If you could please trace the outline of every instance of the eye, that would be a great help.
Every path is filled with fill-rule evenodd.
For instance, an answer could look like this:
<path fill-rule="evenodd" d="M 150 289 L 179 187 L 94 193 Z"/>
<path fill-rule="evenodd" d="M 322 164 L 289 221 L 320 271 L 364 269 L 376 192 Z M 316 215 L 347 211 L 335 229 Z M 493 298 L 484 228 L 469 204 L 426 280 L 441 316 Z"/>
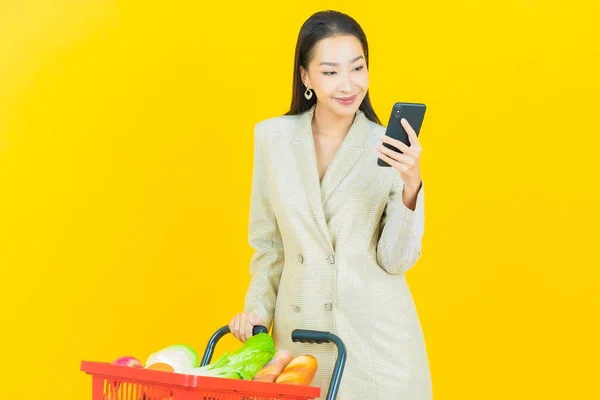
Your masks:
<path fill-rule="evenodd" d="M 324 71 L 323 74 L 326 75 L 332 75 L 336 73 L 335 71 Z"/>
<path fill-rule="evenodd" d="M 364 67 L 364 65 L 361 65 L 359 66 L 354 69 L 355 71 L 359 71 L 363 69 Z"/>

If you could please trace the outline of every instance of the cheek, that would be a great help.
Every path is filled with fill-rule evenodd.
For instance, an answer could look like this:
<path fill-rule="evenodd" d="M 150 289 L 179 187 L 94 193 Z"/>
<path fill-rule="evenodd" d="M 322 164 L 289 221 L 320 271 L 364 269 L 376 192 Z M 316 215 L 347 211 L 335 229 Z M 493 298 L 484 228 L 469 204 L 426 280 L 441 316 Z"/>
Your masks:
<path fill-rule="evenodd" d="M 315 85 L 315 91 L 322 96 L 330 96 L 335 93 L 337 88 L 337 84 L 335 80 L 330 77 L 322 76 L 316 81 L 318 85 Z"/>
<path fill-rule="evenodd" d="M 369 76 L 368 72 L 364 72 L 366 73 L 360 74 L 358 75 L 355 80 L 355 84 L 360 87 L 364 90 L 366 91 L 368 89 L 369 83 Z"/>

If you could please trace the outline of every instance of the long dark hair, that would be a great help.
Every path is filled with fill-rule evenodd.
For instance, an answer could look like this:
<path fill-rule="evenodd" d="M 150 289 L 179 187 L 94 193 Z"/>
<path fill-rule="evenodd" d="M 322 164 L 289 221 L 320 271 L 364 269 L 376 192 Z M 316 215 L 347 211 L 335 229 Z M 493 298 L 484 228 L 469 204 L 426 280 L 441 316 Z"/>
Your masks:
<path fill-rule="evenodd" d="M 359 24 L 351 17 L 343 13 L 331 10 L 317 12 L 309 17 L 302 26 L 299 33 L 296 45 L 294 67 L 292 98 L 290 110 L 284 115 L 298 115 L 310 109 L 316 102 L 316 95 L 309 100 L 304 97 L 305 89 L 301 77 L 300 66 L 307 68 L 311 58 L 314 47 L 318 41 L 336 35 L 352 35 L 358 38 L 361 43 L 363 49 L 367 70 L 369 65 L 368 43 L 364 32 Z M 359 108 L 365 115 L 370 120 L 381 125 L 380 121 L 372 107 L 368 90 Z"/>

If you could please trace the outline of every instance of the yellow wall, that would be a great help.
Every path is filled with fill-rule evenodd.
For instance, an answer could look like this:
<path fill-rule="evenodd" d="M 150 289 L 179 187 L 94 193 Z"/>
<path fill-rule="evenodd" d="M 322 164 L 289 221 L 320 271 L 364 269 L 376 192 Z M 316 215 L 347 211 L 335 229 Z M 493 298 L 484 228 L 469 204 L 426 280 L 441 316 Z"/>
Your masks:
<path fill-rule="evenodd" d="M 363 25 L 371 44 L 371 92 L 376 110 L 385 121 L 393 101 L 424 101 L 429 107 L 421 139 L 424 147 L 423 174 L 428 190 L 423 258 L 408 275 L 427 338 L 436 399 L 589 399 L 597 392 L 599 283 L 597 248 L 598 201 L 599 89 L 598 4 L 592 1 L 467 1 L 335 2 L 303 1 L 283 6 L 280 1 L 238 2 L 69 0 L 19 1 L 2 0 L 0 7 L 0 235 L 1 379 L 5 399 L 89 399 L 91 379 L 78 370 L 81 359 L 109 361 L 127 353 L 141 358 L 170 343 L 185 342 L 201 350 L 212 330 L 225 324 L 242 305 L 251 251 L 246 240 L 252 153 L 252 128 L 256 121 L 283 113 L 289 105 L 294 44 L 300 24 L 314 11 L 332 7 L 352 14 Z"/>

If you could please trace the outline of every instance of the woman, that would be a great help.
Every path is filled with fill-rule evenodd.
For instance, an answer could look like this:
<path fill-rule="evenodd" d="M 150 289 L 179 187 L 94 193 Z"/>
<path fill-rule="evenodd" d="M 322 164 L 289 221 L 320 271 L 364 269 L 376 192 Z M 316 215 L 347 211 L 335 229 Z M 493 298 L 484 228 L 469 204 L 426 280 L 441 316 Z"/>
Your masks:
<path fill-rule="evenodd" d="M 431 382 L 427 355 L 419 318 L 404 274 L 419 259 L 424 228 L 424 190 L 420 174 L 420 144 L 410 125 L 403 121 L 411 139 L 411 147 L 386 137 L 369 99 L 368 46 L 364 32 L 355 20 L 340 12 L 328 11 L 314 14 L 302 25 L 296 47 L 292 106 L 286 115 L 259 122 L 255 127 L 254 158 L 249 229 L 249 242 L 255 250 L 250 266 L 252 276 L 245 301 L 245 310 L 230 321 L 231 332 L 243 342 L 250 336 L 254 325 L 273 326 L 271 331 L 277 347 L 291 350 L 294 355 L 313 354 L 320 364 L 313 385 L 321 387 L 323 399 L 326 395 L 336 355 L 334 344 L 323 345 L 292 343 L 290 336 L 293 329 L 300 328 L 334 332 L 345 342 L 348 356 L 338 398 L 342 400 L 432 399 Z M 391 151 L 382 145 L 381 140 L 402 150 L 403 154 Z M 394 168 L 377 166 L 377 156 Z"/>

